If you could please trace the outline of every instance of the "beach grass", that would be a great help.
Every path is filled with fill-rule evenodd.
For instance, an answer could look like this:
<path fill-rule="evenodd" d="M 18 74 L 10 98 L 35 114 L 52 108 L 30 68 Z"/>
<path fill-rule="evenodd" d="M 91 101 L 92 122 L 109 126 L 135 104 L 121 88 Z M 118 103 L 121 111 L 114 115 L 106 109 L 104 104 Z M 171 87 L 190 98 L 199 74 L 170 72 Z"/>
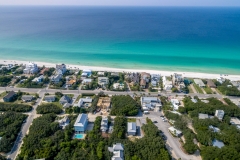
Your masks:
<path fill-rule="evenodd" d="M 189 92 L 190 93 L 194 93 L 190 85 L 188 86 Z"/>
<path fill-rule="evenodd" d="M 207 94 L 213 94 L 211 88 L 210 88 L 206 86 L 204 89 Z"/>
<path fill-rule="evenodd" d="M 197 92 L 203 94 L 203 92 L 201 88 L 197 85 L 194 83 L 193 84 L 193 85 Z"/>

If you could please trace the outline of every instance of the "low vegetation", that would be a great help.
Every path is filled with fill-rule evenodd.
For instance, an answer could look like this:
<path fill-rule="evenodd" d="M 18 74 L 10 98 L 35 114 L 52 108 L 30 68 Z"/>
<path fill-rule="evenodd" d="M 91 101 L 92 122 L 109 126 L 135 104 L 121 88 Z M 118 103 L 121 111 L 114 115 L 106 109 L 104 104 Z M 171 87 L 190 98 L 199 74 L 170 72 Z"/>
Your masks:
<path fill-rule="evenodd" d="M 216 84 L 218 90 L 223 94 L 229 96 L 240 96 L 240 92 L 237 87 L 233 86 L 231 82 L 229 81 L 231 80 L 227 80 L 224 82 L 222 84 L 215 80 L 214 81 L 215 85 Z"/>

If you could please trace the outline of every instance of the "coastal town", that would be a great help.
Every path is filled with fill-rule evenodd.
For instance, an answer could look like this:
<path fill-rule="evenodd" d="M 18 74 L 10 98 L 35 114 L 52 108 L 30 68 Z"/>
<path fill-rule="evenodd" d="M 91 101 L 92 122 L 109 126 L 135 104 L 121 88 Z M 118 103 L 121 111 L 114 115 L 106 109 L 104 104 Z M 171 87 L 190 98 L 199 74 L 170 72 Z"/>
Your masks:
<path fill-rule="evenodd" d="M 203 76 L 197 74 L 192 76 L 182 72 L 153 72 L 142 71 L 131 72 L 127 70 L 95 70 L 91 68 L 72 66 L 63 63 L 49 66 L 33 62 L 20 63 L 8 60 L 0 65 L 0 146 L 1 158 L 10 160 L 41 159 L 55 159 L 59 160 L 72 159 L 104 159 L 121 160 L 160 159 L 191 160 L 226 159 L 240 159 L 240 108 L 240 77 L 226 74 L 219 74 Z"/>

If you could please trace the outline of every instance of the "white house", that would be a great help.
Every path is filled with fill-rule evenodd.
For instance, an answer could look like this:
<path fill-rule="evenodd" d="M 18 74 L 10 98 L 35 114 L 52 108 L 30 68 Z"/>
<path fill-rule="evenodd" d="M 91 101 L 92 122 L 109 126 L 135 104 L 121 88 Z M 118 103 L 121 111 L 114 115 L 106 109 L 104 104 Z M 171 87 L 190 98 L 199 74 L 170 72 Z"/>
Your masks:
<path fill-rule="evenodd" d="M 80 98 L 78 102 L 77 106 L 80 107 L 85 103 L 91 103 L 92 102 L 92 98 L 88 97 L 84 98 Z"/>
<path fill-rule="evenodd" d="M 64 118 L 59 120 L 58 122 L 60 127 L 61 127 L 64 129 L 68 124 L 69 126 L 70 120 L 66 115 Z"/>
<path fill-rule="evenodd" d="M 106 132 L 108 129 L 108 118 L 107 117 L 103 117 L 101 123 L 101 128 L 100 128 L 102 132 Z"/>
<path fill-rule="evenodd" d="M 169 131 L 174 135 L 178 137 L 182 135 L 182 131 L 178 130 L 172 126 L 173 127 L 168 128 Z"/>
<path fill-rule="evenodd" d="M 85 78 L 84 80 L 83 78 L 82 84 L 90 84 L 92 81 L 93 80 L 89 78 Z"/>
<path fill-rule="evenodd" d="M 51 82 L 58 83 L 59 83 L 62 78 L 62 74 L 58 74 L 51 77 Z"/>
<path fill-rule="evenodd" d="M 128 123 L 127 131 L 128 135 L 132 135 L 135 136 L 137 132 L 137 130 L 136 123 L 134 122 L 128 122 Z"/>
<path fill-rule="evenodd" d="M 160 109 L 162 105 L 160 99 L 157 97 L 141 97 L 140 102 L 141 100 L 141 104 L 143 108 L 143 109 L 147 109 L 143 107 L 147 107 L 148 109 L 152 109 L 156 107 L 160 107 L 158 108 Z"/>
<path fill-rule="evenodd" d="M 113 160 L 124 160 L 124 148 L 122 144 L 121 143 L 117 143 L 112 146 L 114 147 L 108 147 L 109 152 L 112 152 L 113 154 L 112 158 L 110 159 Z"/>
<path fill-rule="evenodd" d="M 35 78 L 31 81 L 34 82 L 39 83 L 43 81 L 44 77 L 43 75 L 40 76 Z"/>
<path fill-rule="evenodd" d="M 98 73 L 99 76 L 103 76 L 104 74 L 104 72 L 100 71 Z"/>
<path fill-rule="evenodd" d="M 194 79 L 194 81 L 198 86 L 202 88 L 206 86 L 205 85 L 201 79 Z"/>
<path fill-rule="evenodd" d="M 184 81 L 184 76 L 183 78 L 182 74 L 174 73 L 172 77 L 172 83 L 175 85 L 177 85 Z"/>
<path fill-rule="evenodd" d="M 222 120 L 224 116 L 224 111 L 222 110 L 217 110 L 215 111 L 215 115 L 219 120 L 223 121 Z"/>
<path fill-rule="evenodd" d="M 23 71 L 24 74 L 34 74 L 38 72 L 38 69 L 37 64 L 33 63 L 28 63 Z"/>
<path fill-rule="evenodd" d="M 114 89 L 123 89 L 124 88 L 124 84 L 122 83 L 114 83 L 113 86 Z"/>
<path fill-rule="evenodd" d="M 67 70 L 66 65 L 64 64 L 56 64 L 56 70 L 57 74 L 62 74 L 63 75 Z"/>
<path fill-rule="evenodd" d="M 98 77 L 98 84 L 102 86 L 103 86 L 107 85 L 109 81 L 108 77 Z"/>
<path fill-rule="evenodd" d="M 84 77 L 86 77 L 91 76 L 92 72 L 92 70 L 86 69 L 85 68 L 82 72 L 81 76 Z"/>
<path fill-rule="evenodd" d="M 79 114 L 74 124 L 74 128 L 76 133 L 80 133 L 85 132 L 88 122 L 88 118 L 87 114 Z"/>
<path fill-rule="evenodd" d="M 174 109 L 174 110 L 178 110 L 180 103 L 178 100 L 179 99 L 171 99 L 171 103 Z"/>
<path fill-rule="evenodd" d="M 217 77 L 216 79 L 219 83 L 223 84 L 221 83 L 225 82 L 225 79 L 222 77 Z"/>
<path fill-rule="evenodd" d="M 163 77 L 163 84 L 164 90 L 169 91 L 171 90 L 173 86 L 172 81 L 167 80 L 167 79 L 164 75 Z"/>

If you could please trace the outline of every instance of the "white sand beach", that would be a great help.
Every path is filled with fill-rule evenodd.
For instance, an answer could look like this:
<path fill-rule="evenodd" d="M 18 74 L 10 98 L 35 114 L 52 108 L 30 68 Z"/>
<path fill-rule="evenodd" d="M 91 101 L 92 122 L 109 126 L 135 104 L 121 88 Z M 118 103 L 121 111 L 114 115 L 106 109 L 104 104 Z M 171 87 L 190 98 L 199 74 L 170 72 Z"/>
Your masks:
<path fill-rule="evenodd" d="M 103 67 L 89 66 L 85 66 L 68 64 L 66 63 L 68 69 L 79 69 L 81 70 L 86 69 L 90 69 L 94 71 L 101 71 L 120 72 L 146 72 L 152 74 L 160 74 L 163 76 L 169 76 L 173 74 L 174 73 L 178 73 L 183 74 L 184 77 L 193 78 L 216 79 L 214 78 L 220 77 L 220 74 L 199 73 L 195 72 L 183 72 L 175 71 L 177 72 L 171 71 L 152 70 L 140 69 L 127 69 L 111 68 Z M 0 60 L 0 64 L 26 64 L 30 62 L 28 61 L 8 60 Z M 232 81 L 240 81 L 240 75 L 223 75 L 221 76 Z M 34 61 L 37 65 L 41 67 L 41 66 L 50 67 L 55 67 L 56 65 L 56 64 L 44 62 L 38 62 Z"/>

